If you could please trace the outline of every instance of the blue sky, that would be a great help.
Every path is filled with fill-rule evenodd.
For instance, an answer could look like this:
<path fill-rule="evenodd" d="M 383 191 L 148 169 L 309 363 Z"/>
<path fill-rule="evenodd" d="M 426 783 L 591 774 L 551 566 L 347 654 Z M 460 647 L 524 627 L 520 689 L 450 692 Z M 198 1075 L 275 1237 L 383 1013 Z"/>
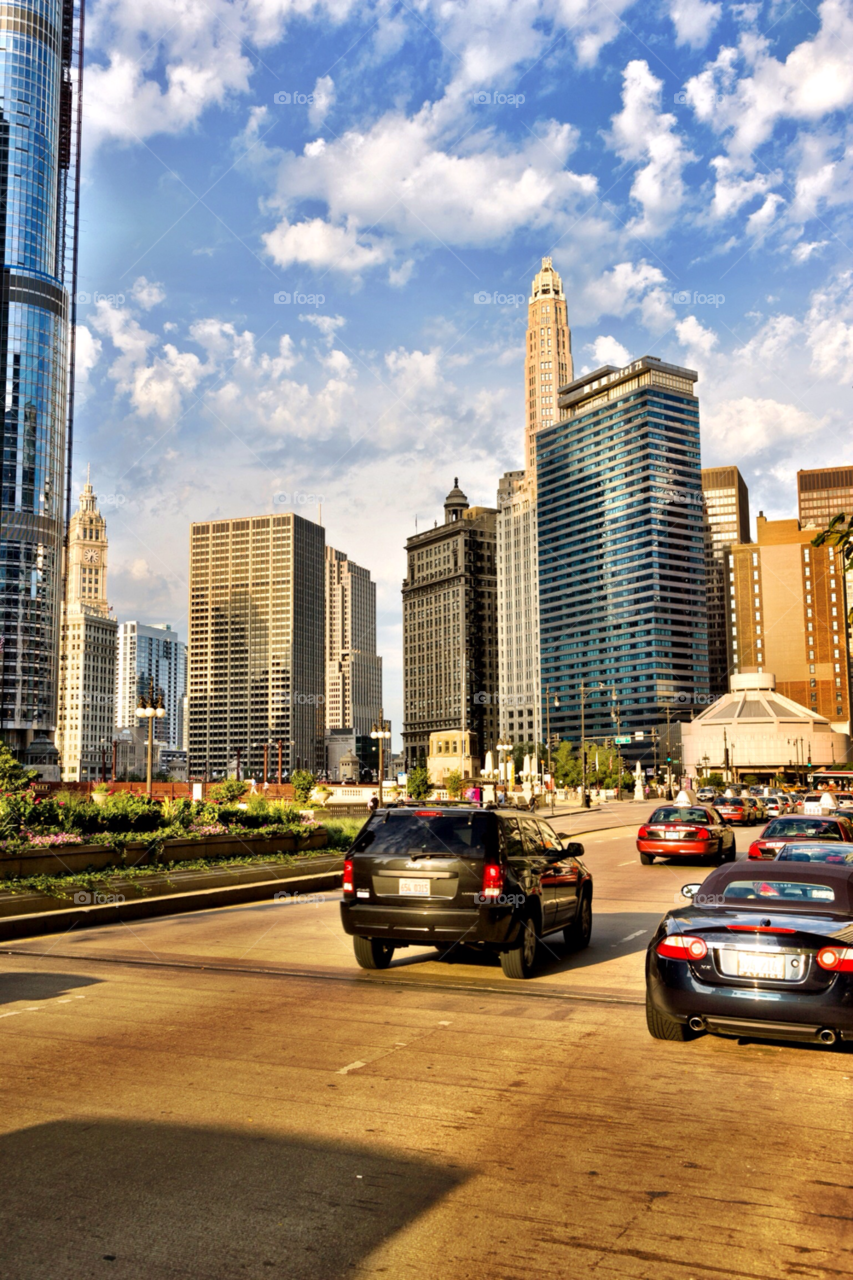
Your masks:
<path fill-rule="evenodd" d="M 753 515 L 794 516 L 796 469 L 852 460 L 853 305 L 850 209 L 853 156 L 853 0 L 730 5 L 701 0 L 541 0 L 354 4 L 347 0 L 98 0 L 88 14 L 75 492 L 89 460 L 111 540 L 110 596 L 118 617 L 170 622 L 185 637 L 189 522 L 290 508 L 325 523 L 328 541 L 370 569 L 378 584 L 387 704 L 398 737 L 401 715 L 401 585 L 405 536 L 436 517 L 456 474 L 472 502 L 493 504 L 497 477 L 523 457 L 523 344 L 528 286 L 542 256 L 550 253 L 565 282 L 576 372 L 648 353 L 698 369 L 704 465 L 736 463 L 749 484 Z"/>

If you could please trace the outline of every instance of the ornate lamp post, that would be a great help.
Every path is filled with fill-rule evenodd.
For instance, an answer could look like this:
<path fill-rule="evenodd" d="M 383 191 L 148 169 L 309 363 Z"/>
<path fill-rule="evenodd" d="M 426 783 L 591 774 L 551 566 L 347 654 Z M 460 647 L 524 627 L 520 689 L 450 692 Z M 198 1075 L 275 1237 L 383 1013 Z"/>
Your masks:
<path fill-rule="evenodd" d="M 391 733 L 387 728 L 381 707 L 378 721 L 374 723 L 370 735 L 372 739 L 378 740 L 379 750 L 378 807 L 383 807 L 384 753 L 384 741 L 391 738 Z"/>
<path fill-rule="evenodd" d="M 154 695 L 153 678 L 149 686 L 149 694 L 147 698 L 140 695 L 136 710 L 137 717 L 148 720 L 147 763 L 147 795 L 151 798 L 152 790 L 153 737 L 154 719 L 162 719 L 167 714 L 162 702 L 162 697 L 159 693 L 155 702 Z"/>

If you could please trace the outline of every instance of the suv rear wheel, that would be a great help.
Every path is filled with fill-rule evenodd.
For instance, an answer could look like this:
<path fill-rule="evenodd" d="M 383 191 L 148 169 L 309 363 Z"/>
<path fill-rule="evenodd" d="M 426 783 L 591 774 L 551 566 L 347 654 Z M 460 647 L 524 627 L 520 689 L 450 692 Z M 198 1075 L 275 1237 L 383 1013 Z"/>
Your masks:
<path fill-rule="evenodd" d="M 502 970 L 507 977 L 514 979 L 526 979 L 531 977 L 535 963 L 538 946 L 538 921 L 534 918 L 528 918 L 523 924 L 521 939 L 518 945 L 511 950 L 499 953 Z"/>
<path fill-rule="evenodd" d="M 370 970 L 378 970 L 387 968 L 393 956 L 394 945 L 382 939 L 368 938 L 353 936 L 353 942 L 355 957 L 358 963 L 362 968 Z"/>
<path fill-rule="evenodd" d="M 584 892 L 579 903 L 576 918 L 572 925 L 564 929 L 564 940 L 567 947 L 572 950 L 582 950 L 589 945 L 592 927 L 592 915 L 591 896 L 588 892 Z"/>

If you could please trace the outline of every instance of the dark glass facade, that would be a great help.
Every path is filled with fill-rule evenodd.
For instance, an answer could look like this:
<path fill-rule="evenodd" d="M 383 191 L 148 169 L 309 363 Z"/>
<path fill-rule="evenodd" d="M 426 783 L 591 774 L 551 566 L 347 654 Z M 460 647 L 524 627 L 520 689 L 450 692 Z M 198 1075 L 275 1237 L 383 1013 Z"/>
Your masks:
<path fill-rule="evenodd" d="M 0 378 L 3 401 L 2 489 L 0 496 L 0 728 L 6 741 L 15 748 L 25 747 L 34 731 L 52 731 L 56 726 L 59 610 L 62 587 L 62 546 L 64 516 L 67 350 L 69 299 L 63 284 L 68 247 L 64 233 L 71 130 L 71 64 L 75 25 L 75 7 L 59 0 L 33 0 L 29 3 L 0 6 L 0 233 L 4 250 L 0 286 Z"/>
<path fill-rule="evenodd" d="M 644 746 L 622 748 L 629 760 L 648 753 L 650 732 L 667 714 L 683 720 L 709 700 L 708 649 L 698 400 L 692 392 L 696 373 L 646 357 L 621 370 L 607 367 L 576 381 L 561 392 L 560 405 L 565 418 L 538 436 L 538 498 L 541 673 L 543 700 L 551 690 L 551 731 L 577 744 L 581 730 L 581 684 L 586 685 L 586 737 L 595 738 L 644 732 Z"/>

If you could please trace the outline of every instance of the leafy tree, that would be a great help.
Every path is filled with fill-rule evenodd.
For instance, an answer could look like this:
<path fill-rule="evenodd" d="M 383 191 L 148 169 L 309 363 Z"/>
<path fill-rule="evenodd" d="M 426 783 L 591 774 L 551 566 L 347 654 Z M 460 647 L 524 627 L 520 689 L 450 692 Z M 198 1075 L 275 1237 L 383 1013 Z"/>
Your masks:
<path fill-rule="evenodd" d="M 233 803 L 240 800 L 248 788 L 248 783 L 234 779 L 227 779 L 210 787 L 207 794 L 209 800 L 222 804 Z"/>
<path fill-rule="evenodd" d="M 421 765 L 417 765 L 408 771 L 407 780 L 407 789 L 409 797 L 417 801 L 423 801 L 429 798 L 434 788 L 429 776 L 427 768 Z"/>
<path fill-rule="evenodd" d="M 451 799 L 458 799 L 462 794 L 464 783 L 463 774 L 458 770 L 454 770 L 449 772 L 445 780 L 445 787 Z"/>
<path fill-rule="evenodd" d="M 25 790 L 32 782 L 38 779 L 39 775 L 37 770 L 26 769 L 14 756 L 5 744 L 0 743 L 0 791 L 7 793 Z"/>
<path fill-rule="evenodd" d="M 307 804 L 310 799 L 315 783 L 314 775 L 309 770 L 295 770 L 291 777 L 291 784 L 293 785 L 296 799 L 300 804 Z"/>
<path fill-rule="evenodd" d="M 752 774 L 746 774 L 742 780 L 745 786 L 749 786 L 758 785 L 758 779 L 756 775 Z"/>
<path fill-rule="evenodd" d="M 837 548 L 840 552 L 840 556 L 842 563 L 842 569 L 853 569 L 853 515 L 845 522 L 845 514 L 841 513 L 833 517 L 826 529 L 822 530 L 812 541 L 812 545 L 816 547 L 827 545 Z M 853 608 L 851 608 L 848 617 L 848 622 L 853 626 Z"/>

